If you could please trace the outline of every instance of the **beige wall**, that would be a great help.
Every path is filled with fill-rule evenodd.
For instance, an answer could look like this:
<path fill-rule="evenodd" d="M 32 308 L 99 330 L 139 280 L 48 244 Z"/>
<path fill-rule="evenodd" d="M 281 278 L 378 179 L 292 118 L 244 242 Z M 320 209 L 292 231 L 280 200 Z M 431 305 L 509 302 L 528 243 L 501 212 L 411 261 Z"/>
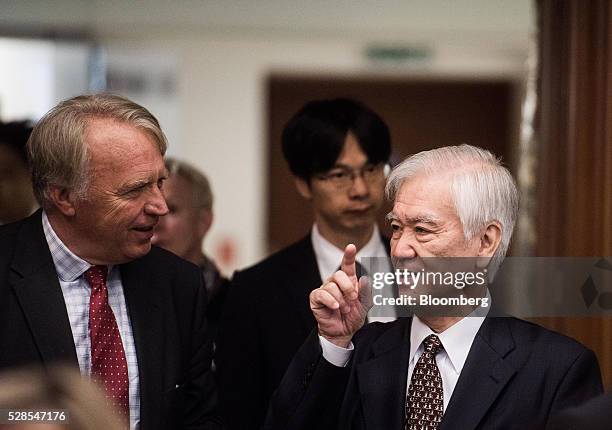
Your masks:
<path fill-rule="evenodd" d="M 109 53 L 126 50 L 169 53 L 178 58 L 178 107 L 180 112 L 177 128 L 180 139 L 179 150 L 173 154 L 192 162 L 209 174 L 217 197 L 215 205 L 216 219 L 206 246 L 211 253 L 222 240 L 230 239 L 237 243 L 239 251 L 237 263 L 238 267 L 255 262 L 264 255 L 264 226 L 266 130 L 265 79 L 272 72 L 308 74 L 359 75 L 401 76 L 478 77 L 504 76 L 519 77 L 523 74 L 524 57 L 519 55 L 507 57 L 487 48 L 444 47 L 436 51 L 436 58 L 423 67 L 391 68 L 379 68 L 367 63 L 362 54 L 367 41 L 321 40 L 301 40 L 198 38 L 165 38 L 157 40 L 132 40 L 127 47 L 124 39 L 119 43 L 110 38 L 103 40 Z"/>
<path fill-rule="evenodd" d="M 237 261 L 227 271 L 253 263 L 264 256 L 265 148 L 266 131 L 265 80 L 270 73 L 349 75 L 454 77 L 505 76 L 520 78 L 524 72 L 531 15 L 529 0 L 509 1 L 502 0 L 339 2 L 289 2 L 278 0 L 255 2 L 232 1 L 180 2 L 150 1 L 145 9 L 142 2 L 92 0 L 87 7 L 77 0 L 61 0 L 54 9 L 41 0 L 18 2 L 4 9 L 0 22 L 85 29 L 104 47 L 110 59 L 117 58 L 167 58 L 175 64 L 177 92 L 175 101 L 153 100 L 150 107 L 168 127 L 171 143 L 170 153 L 192 162 L 210 175 L 216 196 L 216 219 L 206 247 L 213 255 L 220 242 L 227 240 L 235 242 L 238 249 Z M 425 61 L 401 64 L 383 64 L 370 62 L 363 53 L 371 45 L 426 47 L 432 55 Z M 176 111 L 168 108 L 168 104 L 176 104 Z"/>

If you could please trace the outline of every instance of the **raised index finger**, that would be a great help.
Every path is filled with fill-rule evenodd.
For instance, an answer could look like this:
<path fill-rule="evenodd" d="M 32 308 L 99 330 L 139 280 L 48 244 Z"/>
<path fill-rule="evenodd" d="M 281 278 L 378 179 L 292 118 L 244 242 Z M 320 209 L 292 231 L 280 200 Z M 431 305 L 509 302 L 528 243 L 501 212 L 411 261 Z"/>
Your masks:
<path fill-rule="evenodd" d="M 344 272 L 351 278 L 357 276 L 356 269 L 355 259 L 357 251 L 355 244 L 348 244 L 345 248 L 343 257 L 340 269 Z"/>

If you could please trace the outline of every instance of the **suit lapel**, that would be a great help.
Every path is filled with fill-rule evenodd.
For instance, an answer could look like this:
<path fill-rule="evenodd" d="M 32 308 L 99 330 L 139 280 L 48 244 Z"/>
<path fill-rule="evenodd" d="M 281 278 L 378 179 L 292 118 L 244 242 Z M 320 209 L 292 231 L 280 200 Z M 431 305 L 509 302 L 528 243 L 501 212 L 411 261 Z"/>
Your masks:
<path fill-rule="evenodd" d="M 319 287 L 322 283 L 310 235 L 304 238 L 294 245 L 294 250 L 287 257 L 287 264 L 285 269 L 287 272 L 287 278 L 292 280 L 291 284 L 287 285 L 286 289 L 295 307 L 306 330 L 309 331 L 315 326 L 315 320 L 309 306 L 309 296 L 311 291 Z"/>
<path fill-rule="evenodd" d="M 13 259 L 9 276 L 9 281 L 22 308 L 43 362 L 64 361 L 78 366 L 77 356 L 65 302 L 42 226 L 41 209 L 25 220 L 17 238 L 18 242 Z"/>
<path fill-rule="evenodd" d="M 373 344 L 373 358 L 357 366 L 356 372 L 366 427 L 367 428 L 403 429 L 404 418 L 407 376 L 410 345 L 410 332 L 411 318 L 404 318 L 399 321 Z"/>
<path fill-rule="evenodd" d="M 505 318 L 486 318 L 478 333 L 471 348 L 447 409 L 443 418 L 441 430 L 459 428 L 468 430 L 476 427 L 516 371 L 504 358 L 514 347 L 513 338 Z"/>
<path fill-rule="evenodd" d="M 391 249 L 390 248 L 390 238 L 387 237 L 381 234 L 380 237 L 383 244 L 387 252 L 387 256 L 390 256 Z"/>
<path fill-rule="evenodd" d="M 136 350 L 139 374 L 141 406 L 141 428 L 147 428 L 154 425 L 149 422 L 149 418 L 158 414 L 162 404 L 163 383 L 162 378 L 164 374 L 163 363 L 164 349 L 161 307 L 159 303 L 158 290 L 143 265 L 138 260 L 121 266 L 121 275 L 125 298 L 129 313 Z"/>

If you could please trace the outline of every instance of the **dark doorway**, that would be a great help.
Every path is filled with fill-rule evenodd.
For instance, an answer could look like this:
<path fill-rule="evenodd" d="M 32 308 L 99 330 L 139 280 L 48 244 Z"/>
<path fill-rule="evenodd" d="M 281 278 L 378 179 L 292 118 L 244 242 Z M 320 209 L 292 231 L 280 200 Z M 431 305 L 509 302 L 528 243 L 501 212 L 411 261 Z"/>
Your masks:
<path fill-rule="evenodd" d="M 309 205 L 296 192 L 293 179 L 282 156 L 280 141 L 283 127 L 290 117 L 307 101 L 322 98 L 349 97 L 362 101 L 382 116 L 390 127 L 393 147 L 392 163 L 397 163 L 410 154 L 436 147 L 466 143 L 488 149 L 508 162 L 511 158 L 519 125 L 516 120 L 515 92 L 517 87 L 515 81 L 505 80 L 473 81 L 362 79 L 335 79 L 316 77 L 303 77 L 271 76 L 267 83 L 269 125 L 268 132 L 268 204 L 267 229 L 268 251 L 274 251 L 304 236 L 312 226 L 312 216 Z M 380 225 L 387 231 L 383 222 L 385 211 L 380 218 Z"/>

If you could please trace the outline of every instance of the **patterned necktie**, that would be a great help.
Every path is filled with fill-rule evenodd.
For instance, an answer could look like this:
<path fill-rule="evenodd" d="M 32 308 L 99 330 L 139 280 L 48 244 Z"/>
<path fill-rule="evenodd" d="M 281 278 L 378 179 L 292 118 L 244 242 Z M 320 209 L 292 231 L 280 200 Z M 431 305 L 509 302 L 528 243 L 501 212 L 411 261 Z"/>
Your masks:
<path fill-rule="evenodd" d="M 84 275 L 91 288 L 89 311 L 89 332 L 91 344 L 91 375 L 99 378 L 103 383 L 107 398 L 112 400 L 122 413 L 129 418 L 129 384 L 126 358 L 119 331 L 114 314 L 108 302 L 108 292 L 106 283 L 107 273 L 107 266 L 92 266 Z"/>
<path fill-rule="evenodd" d="M 443 391 L 441 375 L 435 360 L 436 353 L 442 349 L 442 345 L 438 337 L 432 334 L 423 341 L 424 349 L 413 371 L 412 375 L 406 403 L 406 419 L 405 430 L 436 430 L 441 422 L 444 410 L 443 403 Z"/>

